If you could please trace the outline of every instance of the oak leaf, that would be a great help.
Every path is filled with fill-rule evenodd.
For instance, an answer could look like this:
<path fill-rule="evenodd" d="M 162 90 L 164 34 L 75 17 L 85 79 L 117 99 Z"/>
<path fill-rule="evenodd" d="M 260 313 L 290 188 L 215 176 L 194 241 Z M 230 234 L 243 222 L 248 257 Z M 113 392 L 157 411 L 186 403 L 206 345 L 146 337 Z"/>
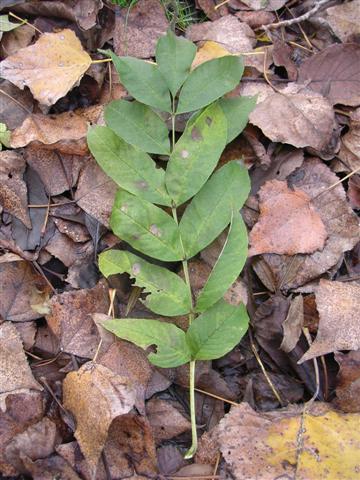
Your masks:
<path fill-rule="evenodd" d="M 325 227 L 319 215 L 311 204 L 311 200 L 307 194 L 299 189 L 290 190 L 285 181 L 273 180 L 262 186 L 259 193 L 260 201 L 260 218 L 251 231 L 249 238 L 251 246 L 249 252 L 249 256 L 258 255 L 264 253 L 273 253 L 291 255 L 299 253 L 312 253 L 323 248 L 327 235 Z"/>
<path fill-rule="evenodd" d="M 66 29 L 56 33 L 44 33 L 35 44 L 21 49 L 17 53 L 6 58 L 1 64 L 2 77 L 12 82 L 21 89 L 28 86 L 36 100 L 45 105 L 51 106 L 77 84 L 91 64 L 91 58 L 83 49 L 79 40 L 73 31 Z"/>

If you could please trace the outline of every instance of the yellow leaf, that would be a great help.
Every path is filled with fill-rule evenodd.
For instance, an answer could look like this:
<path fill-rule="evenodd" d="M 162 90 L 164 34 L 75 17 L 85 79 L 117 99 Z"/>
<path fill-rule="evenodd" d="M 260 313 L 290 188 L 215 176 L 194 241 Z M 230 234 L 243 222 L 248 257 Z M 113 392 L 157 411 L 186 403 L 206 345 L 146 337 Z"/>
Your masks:
<path fill-rule="evenodd" d="M 227 55 L 231 55 L 231 53 L 223 47 L 216 42 L 212 41 L 206 41 L 203 46 L 199 48 L 195 56 L 194 60 L 192 64 L 192 69 L 205 62 L 213 59 L 222 57 Z"/>
<path fill-rule="evenodd" d="M 1 76 L 22 89 L 28 86 L 36 100 L 45 105 L 53 105 L 57 100 L 65 95 L 81 78 L 91 63 L 91 58 L 83 49 L 79 40 L 73 31 L 67 29 L 56 33 L 44 33 L 35 44 L 21 49 L 16 53 L 8 57 L 0 64 Z"/>
<path fill-rule="evenodd" d="M 272 480 L 276 478 L 295 478 L 299 480 L 354 480 L 360 477 L 360 428 L 360 414 L 344 414 L 334 410 L 328 404 L 317 402 L 310 407 L 307 413 L 303 414 L 304 406 L 293 406 L 273 412 L 256 412 L 248 405 L 244 403 L 235 408 L 222 420 L 217 428 L 217 441 L 234 478 L 241 480 L 256 478 L 263 480 Z"/>

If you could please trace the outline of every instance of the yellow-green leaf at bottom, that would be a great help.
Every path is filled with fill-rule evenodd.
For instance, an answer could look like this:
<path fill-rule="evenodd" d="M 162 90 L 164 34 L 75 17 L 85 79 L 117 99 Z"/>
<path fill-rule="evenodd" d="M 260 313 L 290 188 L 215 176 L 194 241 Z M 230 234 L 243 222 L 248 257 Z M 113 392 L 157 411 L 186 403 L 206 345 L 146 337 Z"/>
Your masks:
<path fill-rule="evenodd" d="M 156 346 L 156 353 L 150 353 L 148 357 L 151 363 L 157 366 L 164 368 L 176 367 L 184 364 L 190 361 L 190 351 L 187 344 L 184 331 L 173 324 L 150 319 L 135 319 L 127 318 L 125 319 L 115 319 L 104 322 L 102 326 L 113 333 L 118 337 L 129 341 L 144 349 L 154 345 Z"/>

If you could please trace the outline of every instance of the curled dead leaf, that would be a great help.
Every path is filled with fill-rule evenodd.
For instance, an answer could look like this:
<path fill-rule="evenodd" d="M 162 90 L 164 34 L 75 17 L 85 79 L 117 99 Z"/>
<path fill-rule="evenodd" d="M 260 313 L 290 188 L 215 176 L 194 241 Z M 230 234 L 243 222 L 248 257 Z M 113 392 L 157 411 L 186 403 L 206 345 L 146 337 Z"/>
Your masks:
<path fill-rule="evenodd" d="M 2 77 L 12 82 L 21 89 L 28 86 L 35 98 L 42 104 L 50 106 L 67 93 L 81 78 L 91 63 L 91 58 L 83 49 L 79 40 L 72 30 L 65 29 L 59 32 L 43 34 L 35 44 L 21 49 L 16 53 L 6 58 L 1 64 Z"/>

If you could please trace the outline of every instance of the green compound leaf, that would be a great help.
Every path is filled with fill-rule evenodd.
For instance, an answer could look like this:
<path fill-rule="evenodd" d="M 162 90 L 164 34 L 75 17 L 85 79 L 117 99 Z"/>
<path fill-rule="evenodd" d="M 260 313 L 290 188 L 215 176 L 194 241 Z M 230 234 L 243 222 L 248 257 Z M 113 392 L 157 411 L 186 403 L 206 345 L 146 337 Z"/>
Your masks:
<path fill-rule="evenodd" d="M 233 216 L 228 235 L 223 248 L 213 268 L 205 285 L 197 298 L 196 309 L 197 312 L 203 312 L 219 300 L 236 279 L 240 273 L 246 261 L 248 248 L 247 229 L 240 214 L 236 211 Z"/>
<path fill-rule="evenodd" d="M 197 193 L 211 174 L 215 167 L 226 144 L 227 132 L 227 121 L 221 109 L 217 104 L 213 104 L 188 122 L 187 126 L 183 134 L 176 144 L 174 149 L 170 157 L 165 175 L 165 180 L 167 191 L 177 207 Z"/>
<path fill-rule="evenodd" d="M 223 111 L 227 120 L 228 124 L 228 132 L 227 143 L 231 142 L 235 138 L 241 133 L 247 124 L 249 115 L 256 106 L 257 96 L 247 97 L 243 97 L 227 98 L 223 98 L 219 100 L 219 104 Z"/>
<path fill-rule="evenodd" d="M 232 211 L 237 211 L 241 208 L 248 196 L 250 189 L 250 182 L 248 173 L 245 167 L 242 166 L 239 161 L 231 161 L 214 173 L 214 174 L 194 198 L 190 204 L 186 209 L 179 226 L 182 239 L 186 255 L 186 258 L 191 258 L 210 243 L 224 230 L 231 220 Z"/>
<path fill-rule="evenodd" d="M 164 368 L 176 367 L 184 364 L 191 360 L 190 350 L 187 344 L 184 331 L 172 324 L 149 319 L 127 319 L 116 319 L 103 322 L 102 326 L 116 335 L 121 338 L 132 342 L 141 348 L 145 349 L 152 345 L 157 347 L 156 353 L 150 353 L 148 359 L 155 365 Z"/>
<path fill-rule="evenodd" d="M 143 103 L 167 112 L 171 112 L 171 104 L 170 93 L 164 79 L 156 65 L 150 63 L 136 58 L 128 57 L 119 57 L 112 52 L 109 52 L 115 67 L 120 76 L 120 80 L 127 90 L 134 98 Z"/>
<path fill-rule="evenodd" d="M 117 192 L 111 216 L 110 224 L 115 234 L 128 243 L 135 249 L 148 255 L 154 258 L 166 261 L 177 261 L 183 259 L 183 253 L 180 246 L 179 228 L 175 221 L 165 212 L 151 203 L 143 200 L 123 190 Z"/>
<path fill-rule="evenodd" d="M 236 87 L 239 83 L 244 70 L 243 62 L 241 58 L 237 56 L 226 56 L 214 59 L 203 63 L 193 70 L 185 82 L 181 90 L 177 109 L 176 113 L 178 114 L 197 110 L 209 104 L 223 95 Z"/>
<path fill-rule="evenodd" d="M 165 123 L 150 107 L 136 101 L 130 102 L 123 100 L 116 100 L 108 104 L 105 110 L 105 119 L 108 126 L 119 136 L 127 142 L 145 152 L 168 155 L 170 154 L 170 146 L 169 133 Z"/>
<path fill-rule="evenodd" d="M 158 67 L 163 76 L 168 87 L 174 97 L 186 79 L 190 71 L 191 65 L 196 53 L 196 46 L 191 42 L 181 37 L 177 37 L 170 29 L 166 35 L 159 38 L 156 49 L 156 59 Z"/>
<path fill-rule="evenodd" d="M 248 328 L 249 319 L 244 305 L 235 306 L 228 304 L 222 300 L 195 319 L 190 326 L 186 334 L 186 339 L 190 348 L 193 360 L 210 360 L 219 358 L 223 356 L 238 344 Z"/>
<path fill-rule="evenodd" d="M 127 251 L 111 250 L 99 254 L 99 268 L 106 278 L 110 275 L 127 272 L 135 281 L 135 285 L 144 288 L 144 292 L 149 294 L 143 302 L 147 308 L 160 315 L 170 316 L 185 315 L 191 310 L 191 304 L 187 287 L 183 280 L 176 274 L 164 268 L 151 264 L 139 257 Z"/>
<path fill-rule="evenodd" d="M 164 182 L 165 174 L 164 170 L 157 168 L 150 156 L 130 145 L 120 138 L 109 127 L 96 126 L 89 129 L 87 136 L 88 145 L 91 152 L 100 166 L 105 172 L 110 177 L 122 188 L 146 200 L 162 205 L 170 205 L 171 201 L 166 191 Z"/>

